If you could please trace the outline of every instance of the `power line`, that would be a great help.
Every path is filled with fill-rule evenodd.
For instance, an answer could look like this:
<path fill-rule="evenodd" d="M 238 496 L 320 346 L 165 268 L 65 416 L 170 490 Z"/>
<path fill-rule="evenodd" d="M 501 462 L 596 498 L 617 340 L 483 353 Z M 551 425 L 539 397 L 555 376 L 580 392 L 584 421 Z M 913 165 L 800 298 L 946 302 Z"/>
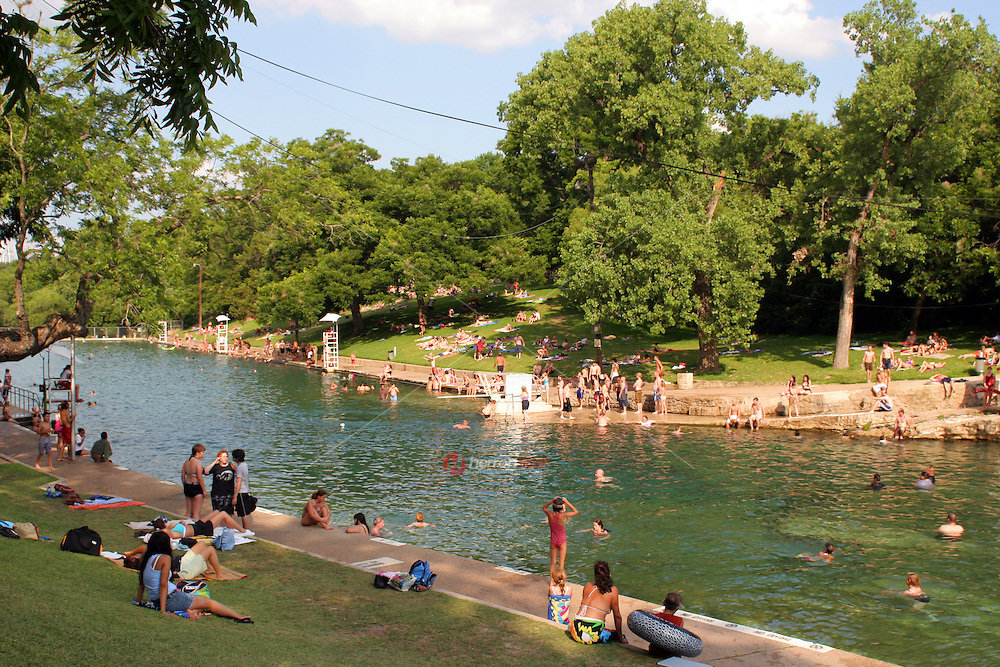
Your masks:
<path fill-rule="evenodd" d="M 539 139 L 553 146 L 569 147 L 570 143 L 549 137 L 464 118 L 403 103 L 373 95 L 331 82 L 278 63 L 246 50 L 238 49 L 243 53 L 280 69 L 332 88 L 382 103 L 416 112 L 511 134 Z M 607 153 L 608 157 L 642 163 L 714 178 L 720 178 L 743 184 L 770 189 L 780 189 L 791 193 L 798 192 L 819 198 L 829 196 L 790 186 L 779 186 L 737 176 L 728 176 L 708 170 L 693 168 L 629 154 L 613 153 Z M 937 209 L 924 206 L 898 203 L 873 199 L 869 201 L 865 197 L 847 194 L 838 194 L 831 197 L 833 199 L 910 211 L 945 214 L 967 217 L 994 219 L 1000 217 L 1000 210 L 990 209 L 990 213 L 980 213 L 947 209 Z"/>

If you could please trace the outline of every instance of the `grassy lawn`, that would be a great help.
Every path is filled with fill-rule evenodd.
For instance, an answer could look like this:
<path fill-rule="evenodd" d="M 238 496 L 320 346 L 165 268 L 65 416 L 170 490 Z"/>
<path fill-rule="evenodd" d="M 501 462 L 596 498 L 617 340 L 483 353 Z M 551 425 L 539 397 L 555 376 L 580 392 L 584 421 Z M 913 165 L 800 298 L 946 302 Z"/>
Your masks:
<path fill-rule="evenodd" d="M 124 552 L 138 543 L 123 522 L 148 517 L 150 510 L 139 507 L 91 511 L 69 510 L 59 499 L 47 499 L 37 486 L 54 481 L 50 477 L 16 464 L 0 464 L 0 519 L 35 522 L 51 542 L 0 538 L 3 581 L 0 597 L 8 629 L 3 652 L 10 664 L 99 664 L 108 660 L 133 662 L 166 660 L 167 652 L 182 652 L 217 665 L 272 664 L 478 664 L 499 659 L 510 665 L 559 664 L 650 664 L 650 658 L 614 646 L 588 647 L 579 645 L 548 625 L 437 593 L 411 594 L 373 588 L 371 575 L 264 543 L 249 544 L 222 555 L 224 565 L 249 574 L 247 580 L 209 583 L 212 597 L 255 619 L 256 625 L 236 625 L 227 619 L 209 617 L 191 621 L 132 606 L 138 576 L 103 559 L 60 551 L 58 542 L 68 529 L 86 524 L 101 534 L 105 548 Z"/>
<path fill-rule="evenodd" d="M 538 309 L 543 319 L 533 325 L 517 324 L 528 348 L 519 361 L 507 352 L 507 370 L 525 372 L 533 367 L 534 341 L 547 335 L 574 343 L 583 338 L 593 339 L 592 328 L 555 287 L 545 286 L 528 290 L 535 297 L 546 299 L 538 304 L 501 296 L 466 295 L 435 298 L 435 327 L 427 333 L 447 337 L 462 328 L 485 337 L 488 342 L 515 334 L 495 332 L 506 324 L 513 324 L 517 311 Z M 849 383 L 865 381 L 865 375 L 861 367 L 862 351 L 851 351 L 851 368 L 843 370 L 832 370 L 832 355 L 812 357 L 803 352 L 832 350 L 835 339 L 831 336 L 768 336 L 745 345 L 720 346 L 720 351 L 739 351 L 721 356 L 722 371 L 714 373 L 695 373 L 698 379 L 758 383 L 784 383 L 790 375 L 809 375 L 814 383 Z M 385 360 L 389 350 L 396 349 L 396 362 L 428 365 L 425 352 L 415 346 L 420 334 L 410 327 L 406 334 L 392 333 L 388 327 L 393 324 L 413 324 L 418 320 L 415 300 L 363 313 L 368 330 L 359 336 L 353 336 L 350 318 L 340 321 L 341 355 L 355 354 L 360 358 Z M 684 363 L 689 371 L 698 365 L 698 344 L 695 330 L 676 329 L 657 336 L 645 331 L 614 323 L 603 323 L 605 360 L 622 359 L 638 350 L 652 350 L 654 344 L 669 351 L 660 354 L 660 358 L 667 368 Z M 958 377 L 971 374 L 971 360 L 958 358 L 959 354 L 977 351 L 980 332 L 941 330 L 951 344 L 953 357 L 945 360 L 946 366 L 938 372 Z M 493 358 L 475 361 L 470 349 L 461 354 L 436 360 L 439 367 L 491 372 L 495 367 Z M 569 352 L 569 359 L 553 362 L 560 374 L 576 375 L 583 359 L 594 358 L 593 344 L 578 352 Z M 855 340 L 875 345 L 877 353 L 882 340 L 889 340 L 897 349 L 905 331 L 855 335 Z M 471 329 L 475 314 L 462 303 L 472 303 L 478 312 L 489 315 L 497 323 Z M 622 366 L 622 373 L 632 377 L 640 371 L 647 379 L 652 377 L 654 365 L 646 364 L 638 366 Z M 300 331 L 300 341 L 319 344 L 323 327 L 318 326 Z M 893 379 L 917 379 L 934 374 L 911 370 L 894 373 Z M 256 321 L 239 325 L 248 334 L 257 328 Z M 450 307 L 456 309 L 456 317 L 450 321 L 445 317 Z M 255 345 L 263 345 L 263 341 L 250 340 Z M 672 372 L 667 371 L 666 378 L 673 380 Z"/>

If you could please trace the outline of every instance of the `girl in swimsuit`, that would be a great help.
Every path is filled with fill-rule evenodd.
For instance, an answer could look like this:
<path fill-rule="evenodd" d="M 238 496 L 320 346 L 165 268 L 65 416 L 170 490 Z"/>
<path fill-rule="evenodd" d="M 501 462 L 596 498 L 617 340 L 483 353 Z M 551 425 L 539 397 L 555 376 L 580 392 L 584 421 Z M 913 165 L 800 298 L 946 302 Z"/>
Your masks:
<path fill-rule="evenodd" d="M 565 529 L 565 518 L 575 516 L 579 513 L 569 501 L 561 497 L 557 497 L 543 505 L 542 509 L 546 514 L 550 530 L 550 571 L 556 569 L 557 565 L 559 570 L 564 570 L 567 545 L 567 541 Z M 568 506 L 570 511 L 564 510 Z"/>
<path fill-rule="evenodd" d="M 182 482 L 186 505 L 186 515 L 196 521 L 200 520 L 205 492 L 204 488 L 202 460 L 205 450 L 205 446 L 199 443 L 192 446 L 192 454 L 182 467 Z"/>
<path fill-rule="evenodd" d="M 622 628 L 622 620 L 619 608 L 618 589 L 613 585 L 608 563 L 604 561 L 597 561 L 594 566 L 595 582 L 587 584 L 583 589 L 581 604 L 570 627 L 570 634 L 575 641 L 586 644 L 605 643 L 614 637 L 624 644 L 628 643 Z M 613 614 L 616 630 L 612 631 L 605 628 L 605 619 L 609 612 Z"/>
<path fill-rule="evenodd" d="M 346 529 L 346 533 L 355 533 L 370 534 L 370 530 L 364 513 L 358 513 L 353 516 L 354 524 Z"/>

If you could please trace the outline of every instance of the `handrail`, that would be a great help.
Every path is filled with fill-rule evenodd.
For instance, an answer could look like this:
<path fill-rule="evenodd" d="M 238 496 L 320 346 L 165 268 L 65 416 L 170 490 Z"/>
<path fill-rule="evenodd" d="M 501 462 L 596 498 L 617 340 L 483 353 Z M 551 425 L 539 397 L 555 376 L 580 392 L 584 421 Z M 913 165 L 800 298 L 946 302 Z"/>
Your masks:
<path fill-rule="evenodd" d="M 36 392 L 16 386 L 11 386 L 7 398 L 7 404 L 20 409 L 30 414 L 35 409 L 42 410 L 42 400 L 40 395 Z"/>

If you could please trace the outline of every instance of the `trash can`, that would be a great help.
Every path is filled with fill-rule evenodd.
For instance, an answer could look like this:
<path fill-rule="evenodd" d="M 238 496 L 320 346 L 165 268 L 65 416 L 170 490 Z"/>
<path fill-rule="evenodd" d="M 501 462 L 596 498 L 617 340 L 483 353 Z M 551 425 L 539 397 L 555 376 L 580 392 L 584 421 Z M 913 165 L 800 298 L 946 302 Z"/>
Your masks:
<path fill-rule="evenodd" d="M 677 373 L 677 389 L 683 390 L 692 389 L 693 385 L 693 374 L 685 372 L 686 373 Z"/>
<path fill-rule="evenodd" d="M 982 356 L 976 356 L 975 361 L 974 370 L 977 375 L 983 375 L 985 370 L 986 358 Z"/>
<path fill-rule="evenodd" d="M 394 348 L 390 350 L 387 352 L 387 356 L 389 361 L 392 361 L 396 355 L 396 349 L 394 346 Z"/>

